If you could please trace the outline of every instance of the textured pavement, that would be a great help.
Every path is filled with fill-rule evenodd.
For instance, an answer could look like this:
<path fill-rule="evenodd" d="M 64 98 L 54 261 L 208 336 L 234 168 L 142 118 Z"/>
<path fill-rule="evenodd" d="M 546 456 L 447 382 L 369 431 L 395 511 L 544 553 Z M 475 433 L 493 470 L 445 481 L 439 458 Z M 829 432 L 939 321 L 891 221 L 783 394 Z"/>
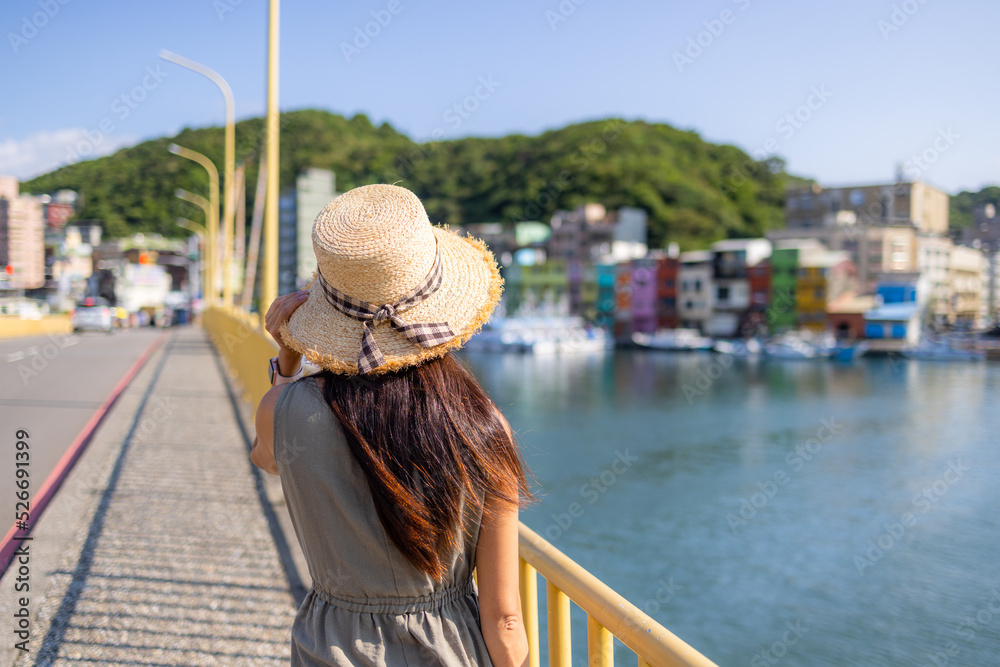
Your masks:
<path fill-rule="evenodd" d="M 73 496 L 62 505 L 54 502 L 37 528 L 36 548 L 45 550 L 45 534 L 58 530 L 59 512 L 76 512 L 82 519 L 73 526 L 53 569 L 33 575 L 48 585 L 34 616 L 32 651 L 15 657 L 15 665 L 277 665 L 289 663 L 289 632 L 302 588 L 260 474 L 249 462 L 245 408 L 235 400 L 206 334 L 199 328 L 176 329 L 133 382 L 110 423 L 102 424 L 97 450 L 86 477 L 69 480 L 61 493 Z"/>

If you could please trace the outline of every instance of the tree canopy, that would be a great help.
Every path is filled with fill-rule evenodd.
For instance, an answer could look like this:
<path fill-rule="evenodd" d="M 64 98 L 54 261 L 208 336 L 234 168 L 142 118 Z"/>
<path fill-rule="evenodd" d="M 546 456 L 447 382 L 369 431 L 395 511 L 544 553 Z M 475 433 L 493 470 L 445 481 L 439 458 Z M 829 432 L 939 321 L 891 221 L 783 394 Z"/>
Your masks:
<path fill-rule="evenodd" d="M 402 184 L 421 197 L 432 221 L 455 225 L 479 222 L 547 221 L 556 209 L 569 209 L 588 202 L 600 202 L 610 209 L 630 205 L 648 210 L 650 247 L 659 247 L 676 240 L 684 247 L 698 247 L 722 238 L 759 236 L 783 224 L 784 188 L 790 178 L 779 158 L 757 161 L 735 146 L 710 144 L 694 132 L 677 129 L 666 124 L 608 119 L 579 123 L 533 136 L 515 135 L 417 143 L 385 123 L 376 128 L 364 114 L 349 118 L 320 110 L 307 109 L 282 113 L 280 179 L 283 187 L 292 187 L 297 174 L 311 166 L 336 171 L 338 191 L 377 182 Z M 187 233 L 174 224 L 179 215 L 199 219 L 202 214 L 173 195 L 178 187 L 207 196 L 208 177 L 199 165 L 167 152 L 172 142 L 207 155 L 222 171 L 224 152 L 223 128 L 184 129 L 174 137 L 153 139 L 102 158 L 69 165 L 22 184 L 25 192 L 52 192 L 63 187 L 75 190 L 82 196 L 77 218 L 104 220 L 107 237 L 119 237 L 138 232 L 155 232 L 171 237 Z M 256 117 L 236 124 L 236 160 L 247 164 L 247 205 L 250 210 L 264 142 L 264 120 Z"/>

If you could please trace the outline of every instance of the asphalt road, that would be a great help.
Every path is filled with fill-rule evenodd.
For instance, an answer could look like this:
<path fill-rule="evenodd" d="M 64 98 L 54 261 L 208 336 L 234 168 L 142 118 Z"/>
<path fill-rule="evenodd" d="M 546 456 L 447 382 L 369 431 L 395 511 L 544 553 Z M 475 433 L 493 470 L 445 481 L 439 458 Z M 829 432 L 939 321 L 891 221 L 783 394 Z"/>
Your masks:
<path fill-rule="evenodd" d="M 32 495 L 38 491 L 62 455 L 122 377 L 141 355 L 165 330 L 150 328 L 115 331 L 111 334 L 86 332 L 63 336 L 49 336 L 0 340 L 0 511 L 0 536 L 12 526 L 15 497 L 14 456 L 17 430 L 22 429 L 29 431 L 31 447 L 30 474 Z"/>

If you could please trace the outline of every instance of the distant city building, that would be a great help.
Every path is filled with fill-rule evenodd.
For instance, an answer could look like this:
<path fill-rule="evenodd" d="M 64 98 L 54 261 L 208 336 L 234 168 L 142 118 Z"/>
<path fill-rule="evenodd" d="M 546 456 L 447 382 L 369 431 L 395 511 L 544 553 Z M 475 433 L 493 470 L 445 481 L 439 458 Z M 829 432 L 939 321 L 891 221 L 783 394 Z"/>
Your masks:
<path fill-rule="evenodd" d="M 924 277 L 928 292 L 926 319 L 930 323 L 940 326 L 948 324 L 954 320 L 950 295 L 949 272 L 950 258 L 954 245 L 950 237 L 933 235 L 919 234 L 917 238 L 917 271 Z"/>
<path fill-rule="evenodd" d="M 922 182 L 898 182 L 887 184 L 824 188 L 817 184 L 807 187 L 789 189 L 786 193 L 785 214 L 788 228 L 770 232 L 766 235 L 773 241 L 801 238 L 811 238 L 821 241 L 831 250 L 846 250 L 858 270 L 858 278 L 863 286 L 872 289 L 882 274 L 911 272 L 917 269 L 917 234 L 941 236 L 948 234 L 948 194 Z"/>
<path fill-rule="evenodd" d="M 0 270 L 0 279 L 5 287 L 11 289 L 35 289 L 45 286 L 44 216 L 42 199 L 33 196 L 20 194 L 18 180 L 12 177 L 0 176 Z"/>
<path fill-rule="evenodd" d="M 600 261 L 620 262 L 645 257 L 648 251 L 647 238 L 648 215 L 643 209 L 624 207 L 616 211 L 607 212 L 604 205 L 589 203 L 570 211 L 556 211 L 550 222 L 551 234 L 546 246 L 549 257 L 560 259 L 594 263 Z"/>
<path fill-rule="evenodd" d="M 987 203 L 977 206 L 974 212 L 974 222 L 973 227 L 963 230 L 962 244 L 982 251 L 985 258 L 981 311 L 984 322 L 995 324 L 1000 322 L 1000 214 L 995 203 Z"/>
<path fill-rule="evenodd" d="M 983 283 L 983 275 L 986 271 L 986 259 L 980 250 L 964 246 L 953 246 L 948 267 L 948 282 L 951 292 L 951 310 L 954 318 L 952 323 L 964 326 L 976 326 L 980 324 Z"/>
<path fill-rule="evenodd" d="M 295 188 L 282 194 L 279 199 L 278 294 L 285 294 L 299 289 L 311 280 L 317 267 L 312 244 L 312 229 L 315 219 L 320 212 L 337 194 L 335 190 L 335 174 L 329 170 L 309 168 L 297 177 Z"/>

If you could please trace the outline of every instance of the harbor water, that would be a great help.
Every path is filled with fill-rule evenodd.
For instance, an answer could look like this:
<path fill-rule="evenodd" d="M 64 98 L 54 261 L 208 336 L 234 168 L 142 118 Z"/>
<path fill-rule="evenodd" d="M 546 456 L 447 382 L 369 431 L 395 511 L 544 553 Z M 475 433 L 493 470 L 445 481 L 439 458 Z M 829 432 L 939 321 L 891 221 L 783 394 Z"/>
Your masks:
<path fill-rule="evenodd" d="M 908 361 L 900 358 L 863 358 L 848 364 L 825 361 L 748 361 L 704 353 L 677 354 L 629 350 L 599 355 L 563 356 L 469 353 L 462 355 L 512 423 L 538 485 L 539 501 L 521 515 L 526 524 L 699 651 L 721 665 L 998 665 L 1000 656 L 1000 364 Z M 574 664 L 586 664 L 586 629 L 581 615 L 574 619 Z M 616 656 L 619 664 L 634 664 L 624 651 Z"/>

